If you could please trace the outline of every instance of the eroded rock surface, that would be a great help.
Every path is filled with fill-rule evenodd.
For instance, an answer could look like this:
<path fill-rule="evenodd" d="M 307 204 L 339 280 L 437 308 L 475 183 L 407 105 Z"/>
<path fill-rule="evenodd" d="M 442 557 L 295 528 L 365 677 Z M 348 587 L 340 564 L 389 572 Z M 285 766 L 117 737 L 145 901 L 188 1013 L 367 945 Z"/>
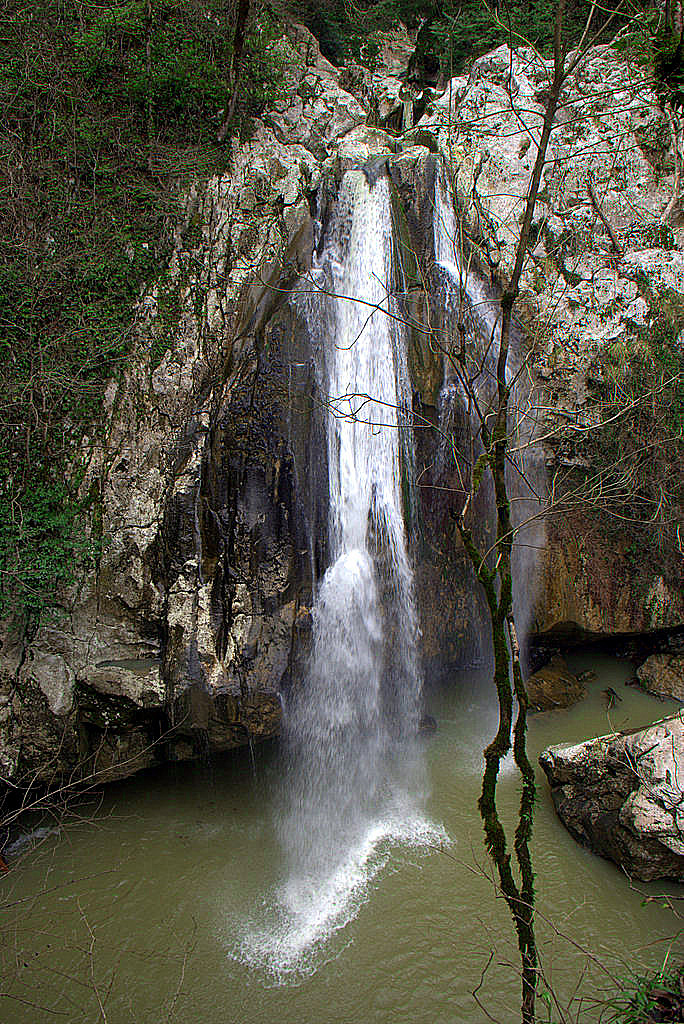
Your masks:
<path fill-rule="evenodd" d="M 684 718 L 680 713 L 633 733 L 608 735 L 574 745 L 548 747 L 540 757 L 540 763 L 548 778 L 555 807 L 562 821 L 576 839 L 597 853 L 614 861 L 630 875 L 645 881 L 662 878 L 684 882 Z"/>
<path fill-rule="evenodd" d="M 684 655 L 673 653 L 652 654 L 637 670 L 637 676 L 642 686 L 650 693 L 663 698 L 671 698 L 684 704 Z"/>
<path fill-rule="evenodd" d="M 527 693 L 531 709 L 541 711 L 545 711 L 569 707 L 580 701 L 586 695 L 586 686 L 570 670 L 562 657 L 557 656 L 547 665 L 543 667 L 529 677 L 526 682 Z"/>
<path fill-rule="evenodd" d="M 602 418 L 601 397 L 629 353 L 638 353 L 643 339 L 666 320 L 675 334 L 684 324 L 684 230 L 677 214 L 660 223 L 673 192 L 673 162 L 668 125 L 644 68 L 628 63 L 607 45 L 592 50 L 567 83 L 551 138 L 535 213 L 531 256 L 525 263 L 516 311 L 532 345 L 528 361 L 543 410 L 538 433 L 544 435 L 548 475 L 559 493 L 565 482 L 584 494 L 593 469 L 587 441 Z M 428 131 L 450 157 L 465 225 L 485 274 L 504 284 L 511 271 L 520 234 L 521 213 L 535 160 L 551 66 L 528 48 L 513 51 L 504 46 L 474 62 L 470 75 L 453 78 L 441 96 L 429 104 L 416 130 Z M 548 520 L 547 549 L 536 612 L 539 631 L 567 622 L 594 633 L 635 632 L 679 625 L 684 619 L 684 594 L 680 586 L 681 562 L 675 543 L 649 567 L 644 566 L 642 547 L 623 522 L 593 511 L 582 498 Z M 675 437 L 670 448 L 673 467 L 684 457 L 684 450 Z M 601 215 L 613 230 L 620 251 L 616 250 Z M 634 565 L 635 549 L 641 561 L 638 583 Z"/>

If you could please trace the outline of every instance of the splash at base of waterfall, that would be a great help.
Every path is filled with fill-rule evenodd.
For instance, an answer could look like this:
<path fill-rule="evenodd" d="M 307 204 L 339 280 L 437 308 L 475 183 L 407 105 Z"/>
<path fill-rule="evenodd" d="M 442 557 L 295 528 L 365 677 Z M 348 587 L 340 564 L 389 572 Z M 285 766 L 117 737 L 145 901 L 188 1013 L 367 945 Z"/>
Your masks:
<path fill-rule="evenodd" d="M 316 590 L 312 610 L 312 647 L 309 667 L 285 695 L 283 718 L 283 783 L 276 829 L 283 855 L 284 880 L 243 935 L 235 955 L 243 962 L 266 970 L 279 983 L 311 973 L 335 953 L 330 939 L 354 918 L 370 893 L 372 881 L 389 862 L 397 863 L 405 851 L 432 848 L 447 838 L 422 816 L 426 772 L 418 740 L 422 684 L 417 648 L 418 629 L 409 544 L 405 522 L 413 478 L 411 393 L 407 359 L 407 332 L 402 322 L 394 249 L 391 194 L 386 179 L 370 184 L 361 170 L 346 172 L 328 222 L 321 254 L 293 299 L 309 330 L 326 430 L 329 565 Z"/>
<path fill-rule="evenodd" d="M 326 963 L 340 955 L 349 943 L 343 940 L 336 945 L 330 940 L 354 920 L 371 895 L 374 881 L 384 869 L 397 869 L 412 855 L 422 855 L 450 846 L 450 840 L 443 828 L 427 821 L 413 808 L 398 808 L 385 819 L 373 823 L 358 843 L 348 850 L 346 858 L 327 879 L 299 877 L 289 878 L 268 898 L 250 921 L 234 923 L 238 941 L 229 956 L 246 967 L 266 972 L 272 984 L 295 986 Z"/>

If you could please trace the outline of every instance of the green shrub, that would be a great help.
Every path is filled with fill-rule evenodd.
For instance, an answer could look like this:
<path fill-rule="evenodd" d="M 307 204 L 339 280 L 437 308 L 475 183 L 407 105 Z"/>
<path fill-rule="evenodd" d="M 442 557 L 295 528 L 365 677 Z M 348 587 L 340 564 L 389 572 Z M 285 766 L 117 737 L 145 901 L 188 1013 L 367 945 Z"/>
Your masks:
<path fill-rule="evenodd" d="M 674 1021 L 681 1020 L 684 1009 L 684 999 L 680 986 L 683 979 L 682 970 L 660 970 L 647 975 L 638 975 L 627 982 L 625 997 L 614 1002 L 615 1015 L 610 1018 L 615 1024 L 649 1024 L 654 1021 Z"/>
<path fill-rule="evenodd" d="M 68 483 L 79 460 L 74 457 L 84 433 L 97 434 L 105 382 L 123 373 L 130 355 L 134 307 L 143 289 L 163 271 L 186 182 L 225 170 L 230 146 L 216 141 L 233 93 L 229 78 L 234 30 L 230 5 L 216 0 L 122 0 L 91 6 L 73 0 L 24 2 L 9 0 L 0 16 L 0 117 L 4 138 L 0 168 L 0 353 L 4 371 L 0 380 L 0 604 L 39 609 L 67 579 L 80 550 L 72 534 L 81 511 Z M 278 95 L 280 70 L 269 46 L 277 27 L 263 9 L 253 6 L 241 63 L 242 70 L 232 133 L 248 130 L 249 118 Z"/>
<path fill-rule="evenodd" d="M 57 587 L 73 583 L 88 554 L 95 552 L 87 539 L 73 529 L 75 520 L 84 511 L 82 506 L 75 500 L 64 482 L 36 482 L 23 495 L 20 503 L 14 504 L 5 497 L 0 498 L 0 563 L 3 579 L 0 588 L 0 615 L 16 609 L 17 604 L 31 612 L 39 611 L 45 606 L 46 596 Z"/>

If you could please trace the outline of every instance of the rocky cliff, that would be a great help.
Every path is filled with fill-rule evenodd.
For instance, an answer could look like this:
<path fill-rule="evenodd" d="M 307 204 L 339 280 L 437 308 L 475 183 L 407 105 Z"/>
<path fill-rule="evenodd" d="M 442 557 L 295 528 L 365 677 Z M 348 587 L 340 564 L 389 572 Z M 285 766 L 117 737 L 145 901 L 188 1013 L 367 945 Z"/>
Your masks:
<path fill-rule="evenodd" d="M 590 633 L 635 632 L 681 623 L 684 611 L 681 577 L 681 548 L 676 530 L 682 516 L 681 432 L 677 438 L 677 419 L 660 425 L 661 439 L 646 435 L 641 456 L 652 477 L 662 456 L 673 469 L 675 501 L 663 517 L 669 528 L 662 530 L 657 497 L 646 514 L 652 525 L 637 531 L 639 486 L 633 460 L 626 461 L 635 422 L 624 414 L 630 403 L 646 402 L 629 383 L 644 370 L 636 355 L 661 330 L 674 357 L 663 377 L 682 372 L 684 269 L 682 221 L 678 203 L 663 224 L 673 186 L 669 128 L 645 68 L 621 59 L 610 46 L 593 49 L 567 84 L 549 149 L 533 225 L 534 244 L 524 268 L 517 311 L 531 349 L 524 369 L 532 376 L 540 418 L 537 435 L 543 437 L 551 504 L 547 520 L 547 557 L 543 560 L 535 623 L 541 631 L 569 622 Z M 512 53 L 505 46 L 476 62 L 469 76 L 454 79 L 442 96 L 430 104 L 420 124 L 434 132 L 455 166 L 459 201 L 484 272 L 494 281 L 505 281 L 513 263 L 524 199 L 534 162 L 551 67 L 529 49 Z M 609 481 L 596 475 L 603 462 L 626 467 Z M 623 436 L 599 425 L 620 416 L 626 424 Z M 656 392 L 664 378 L 655 374 L 652 382 Z"/>
<path fill-rule="evenodd" d="M 310 263 L 330 196 L 345 169 L 365 165 L 369 174 L 388 173 L 395 198 L 395 232 L 403 258 L 405 315 L 413 326 L 410 365 L 413 380 L 418 504 L 412 525 L 425 663 L 432 666 L 481 657 L 480 607 L 449 519 L 456 500 L 439 452 L 440 393 L 445 378 L 442 353 L 431 342 L 433 329 L 442 329 L 433 272 L 434 184 L 441 153 L 454 174 L 457 198 L 476 272 L 493 293 L 505 281 L 517 237 L 519 211 L 534 159 L 548 67 L 531 54 L 502 49 L 474 63 L 469 76 L 454 79 L 441 94 L 408 90 L 403 81 L 412 46 L 405 35 L 387 37 L 381 73 L 332 67 L 306 29 L 294 26 L 278 44 L 287 74 L 287 99 L 257 122 L 249 141 L 233 144 L 231 173 L 190 192 L 169 271 L 139 305 L 134 369 L 108 389 L 105 432 L 85 441 L 91 453 L 81 490 L 96 494 L 95 514 L 82 528 L 98 541 L 98 564 L 43 622 L 6 624 L 0 652 L 0 762 L 4 775 L 18 781 L 31 772 L 44 779 L 80 763 L 108 778 L 124 777 L 160 759 L 183 759 L 277 734 L 281 692 L 305 658 L 313 577 L 326 565 L 326 508 L 323 431 L 306 329 L 288 295 Z M 608 49 L 599 49 L 581 66 L 566 95 L 538 206 L 536 242 L 523 279 L 524 366 L 531 381 L 542 384 L 542 428 L 548 476 L 555 488 L 560 471 L 591 466 L 572 441 L 597 422 L 596 368 L 607 346 L 636 334 L 662 315 L 663 295 L 676 326 L 684 309 L 684 263 L 672 230 L 664 242 L 658 221 L 672 190 L 667 129 L 654 96 L 637 72 Z M 609 518 L 578 508 L 548 522 L 548 556 L 539 561 L 538 629 L 571 622 L 594 632 L 636 631 L 683 622 L 684 603 L 667 553 L 662 571 L 635 570 L 627 533 L 616 543 Z M 622 256 L 612 253 L 606 222 L 619 234 Z M 587 190 L 590 180 L 602 199 L 600 214 Z"/>

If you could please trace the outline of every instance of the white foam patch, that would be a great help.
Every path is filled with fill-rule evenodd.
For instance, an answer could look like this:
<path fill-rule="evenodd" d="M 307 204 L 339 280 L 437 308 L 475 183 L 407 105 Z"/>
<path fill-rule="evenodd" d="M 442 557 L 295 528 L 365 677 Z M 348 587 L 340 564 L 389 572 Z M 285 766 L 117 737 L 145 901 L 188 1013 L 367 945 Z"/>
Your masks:
<path fill-rule="evenodd" d="M 390 819 L 378 822 L 371 827 L 358 845 L 350 850 L 346 858 L 327 879 L 291 879 L 277 890 L 273 899 L 264 901 L 263 910 L 267 921 L 250 922 L 230 956 L 249 968 L 264 970 L 276 985 L 296 985 L 341 953 L 348 943 L 333 951 L 328 946 L 329 940 L 352 921 L 369 897 L 372 882 L 393 858 L 393 847 L 398 846 L 426 851 L 451 845 L 445 829 L 420 818 L 410 820 Z"/>
<path fill-rule="evenodd" d="M 6 856 L 13 857 L 20 855 L 28 848 L 32 848 L 45 839 L 54 835 L 58 835 L 61 830 L 57 827 L 39 827 L 19 837 L 3 849 Z"/>

